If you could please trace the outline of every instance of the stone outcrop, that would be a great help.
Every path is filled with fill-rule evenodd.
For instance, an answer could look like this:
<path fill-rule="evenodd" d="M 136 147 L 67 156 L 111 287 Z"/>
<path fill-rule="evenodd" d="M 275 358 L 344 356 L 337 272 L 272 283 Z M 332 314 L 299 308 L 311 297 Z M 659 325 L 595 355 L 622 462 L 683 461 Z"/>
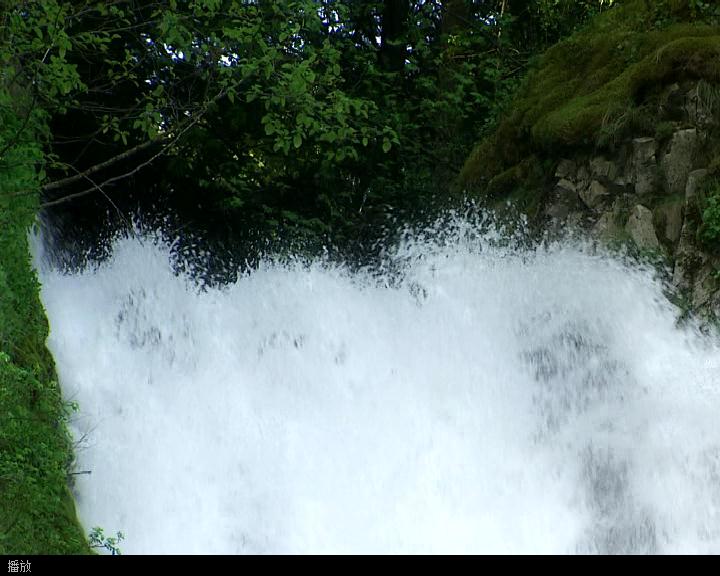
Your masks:
<path fill-rule="evenodd" d="M 670 194 L 684 194 L 688 177 L 693 168 L 693 164 L 699 144 L 699 139 L 697 129 L 693 128 L 676 131 L 673 135 L 669 149 L 664 156 L 661 163 L 663 172 L 665 179 L 665 184 Z"/>
<path fill-rule="evenodd" d="M 655 254 L 668 262 L 672 273 L 672 283 L 685 294 L 693 308 L 720 314 L 720 255 L 707 254 L 698 242 L 699 196 L 710 173 L 711 156 L 707 153 L 713 143 L 720 148 L 716 133 L 720 127 L 720 119 L 716 118 L 699 95 L 697 84 L 682 88 L 676 84 L 669 87 L 665 102 L 675 107 L 674 117 L 679 119 L 666 125 L 669 131 L 662 136 L 630 138 L 619 144 L 612 153 L 596 154 L 580 153 L 576 156 L 560 159 L 555 170 L 555 191 L 549 197 L 545 213 L 554 223 L 550 230 L 561 230 L 577 225 L 585 228 L 592 237 L 603 243 L 631 243 L 642 253 Z"/>
<path fill-rule="evenodd" d="M 657 166 L 656 155 L 657 143 L 654 138 L 639 138 L 632 141 L 633 153 L 633 161 L 630 171 L 622 181 L 632 183 L 636 192 L 640 197 L 650 195 L 656 188 L 659 180 L 659 171 Z"/>
<path fill-rule="evenodd" d="M 583 189 L 580 193 L 580 197 L 587 206 L 592 209 L 600 208 L 610 197 L 608 189 L 597 180 L 593 180 L 587 188 Z"/>
<path fill-rule="evenodd" d="M 641 205 L 636 205 L 633 209 L 626 224 L 625 229 L 634 242 L 640 249 L 647 250 L 657 250 L 660 246 L 655 230 L 653 222 L 653 214 L 651 210 Z"/>

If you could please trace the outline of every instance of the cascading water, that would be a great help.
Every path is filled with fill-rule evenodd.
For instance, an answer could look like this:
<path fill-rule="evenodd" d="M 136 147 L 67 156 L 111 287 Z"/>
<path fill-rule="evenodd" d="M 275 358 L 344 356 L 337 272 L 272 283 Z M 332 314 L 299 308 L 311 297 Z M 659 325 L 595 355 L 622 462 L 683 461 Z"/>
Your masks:
<path fill-rule="evenodd" d="M 675 327 L 675 312 L 648 271 L 633 269 L 613 259 L 568 247 L 522 253 L 459 233 L 441 242 L 409 241 L 390 258 L 400 273 L 378 275 L 325 264 L 266 264 L 227 287 L 199 290 L 191 279 L 173 273 L 170 247 L 151 238 L 118 240 L 108 262 L 71 276 L 40 265 L 43 296 L 52 326 L 50 342 L 67 399 L 78 401 L 81 408 L 75 427 L 80 468 L 93 474 L 77 476 L 77 502 L 84 525 L 125 531 L 124 553 L 480 552 L 720 552 L 720 348 L 695 331 Z"/>

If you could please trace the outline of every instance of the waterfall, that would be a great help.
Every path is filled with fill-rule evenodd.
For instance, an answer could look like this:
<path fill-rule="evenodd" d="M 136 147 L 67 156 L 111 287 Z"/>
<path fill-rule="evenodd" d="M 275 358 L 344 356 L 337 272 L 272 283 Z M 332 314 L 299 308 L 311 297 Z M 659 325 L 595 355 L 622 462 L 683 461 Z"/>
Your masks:
<path fill-rule="evenodd" d="M 123 553 L 674 553 L 720 552 L 720 347 L 695 329 L 676 326 L 676 313 L 651 271 L 572 245 L 524 251 L 465 233 L 448 234 L 442 241 L 415 238 L 389 253 L 385 271 L 355 270 L 325 261 L 281 263 L 270 259 L 225 287 L 200 287 L 189 275 L 174 273 L 172 247 L 152 235 L 116 239 L 109 260 L 71 275 L 39 263 L 42 294 L 51 324 L 50 344 L 66 398 L 81 407 L 73 423 L 79 469 L 75 487 L 79 514 L 85 526 L 124 531 Z"/>

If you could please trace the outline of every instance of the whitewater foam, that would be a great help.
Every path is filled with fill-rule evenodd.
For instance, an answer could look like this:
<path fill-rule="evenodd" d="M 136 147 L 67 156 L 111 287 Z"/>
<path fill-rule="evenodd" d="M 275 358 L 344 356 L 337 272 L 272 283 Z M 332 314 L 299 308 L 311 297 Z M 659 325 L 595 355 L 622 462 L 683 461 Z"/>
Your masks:
<path fill-rule="evenodd" d="M 71 276 L 41 265 L 42 296 L 52 325 L 50 341 L 66 398 L 78 401 L 81 409 L 73 430 L 79 440 L 78 469 L 93 471 L 77 477 L 77 503 L 84 525 L 125 532 L 124 553 L 460 552 L 527 553 L 621 552 L 720 552 L 720 349 L 693 330 L 676 328 L 675 313 L 652 274 L 572 247 L 523 252 L 460 235 L 453 242 L 411 241 L 391 257 L 403 265 L 390 277 L 323 263 L 265 264 L 226 287 L 198 289 L 191 279 L 174 273 L 170 247 L 150 237 L 118 239 L 109 261 Z"/>

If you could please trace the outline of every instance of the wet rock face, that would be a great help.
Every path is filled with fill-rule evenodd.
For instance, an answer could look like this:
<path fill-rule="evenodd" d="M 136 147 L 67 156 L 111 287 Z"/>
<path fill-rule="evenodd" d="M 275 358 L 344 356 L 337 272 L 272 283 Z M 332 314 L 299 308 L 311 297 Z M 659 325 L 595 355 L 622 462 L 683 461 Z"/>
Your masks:
<path fill-rule="evenodd" d="M 642 197 L 650 194 L 657 188 L 659 180 L 659 171 L 657 165 L 656 157 L 657 143 L 654 138 L 639 138 L 632 141 L 633 150 L 631 171 L 627 177 L 627 181 L 632 183 L 636 194 Z"/>
<path fill-rule="evenodd" d="M 589 166 L 590 172 L 593 178 L 604 181 L 611 181 L 617 176 L 617 166 L 612 162 L 601 156 L 590 159 Z"/>
<path fill-rule="evenodd" d="M 712 106 L 712 100 L 703 94 L 702 85 L 699 83 L 683 96 L 682 109 L 690 124 L 694 125 L 701 129 L 707 129 L 712 128 L 715 121 L 715 115 Z"/>
<path fill-rule="evenodd" d="M 708 169 L 699 169 L 690 173 L 688 177 L 685 189 L 685 200 L 688 201 L 694 200 L 697 196 L 698 191 L 702 182 L 708 175 Z"/>
<path fill-rule="evenodd" d="M 590 184 L 589 187 L 580 192 L 580 196 L 583 201 L 589 208 L 594 209 L 599 208 L 609 200 L 610 196 L 608 188 L 607 188 L 597 180 L 593 180 Z"/>
<path fill-rule="evenodd" d="M 647 250 L 656 250 L 660 248 L 660 244 L 656 235 L 653 220 L 653 214 L 647 207 L 640 205 L 636 205 L 632 211 L 625 227 L 625 229 L 635 243 L 640 249 Z"/>
<path fill-rule="evenodd" d="M 674 133 L 669 149 L 662 159 L 662 169 L 668 191 L 672 195 L 677 195 L 684 194 L 689 174 L 692 172 L 696 154 L 699 147 L 699 137 L 697 129 L 693 128 L 690 129 L 680 130 Z"/>
<path fill-rule="evenodd" d="M 669 262 L 673 271 L 673 285 L 686 292 L 693 308 L 720 312 L 720 292 L 717 272 L 720 268 L 720 259 L 704 252 L 697 240 L 699 195 L 709 174 L 709 151 L 720 144 L 717 140 L 720 121 L 705 102 L 698 84 L 680 86 L 675 84 L 669 87 L 658 113 L 665 121 L 664 136 L 630 138 L 611 153 L 582 154 L 560 159 L 556 167 L 554 192 L 548 197 L 545 213 L 551 223 L 549 230 L 563 231 L 573 223 L 580 223 L 590 236 L 603 243 L 632 242 L 640 251 L 662 254 Z"/>
<path fill-rule="evenodd" d="M 663 242 L 672 248 L 679 242 L 682 230 L 684 215 L 684 208 L 685 204 L 684 200 L 676 201 L 660 204 L 655 210 L 653 216 L 654 216 L 655 228 Z"/>
<path fill-rule="evenodd" d="M 708 171 L 703 169 L 693 171 L 689 174 L 684 197 L 684 215 L 679 242 L 674 256 L 673 285 L 683 290 L 690 290 L 695 281 L 693 277 L 696 271 L 703 266 L 706 256 L 698 249 L 696 241 L 696 223 L 687 217 L 695 208 L 699 190 L 704 178 L 708 176 Z M 693 295 L 697 294 L 696 290 L 692 290 Z"/>
<path fill-rule="evenodd" d="M 573 181 L 563 178 L 558 182 L 557 187 L 560 192 L 565 192 L 571 195 L 577 194 L 577 186 Z"/>
<path fill-rule="evenodd" d="M 577 166 L 575 162 L 570 160 L 563 159 L 559 163 L 555 173 L 555 177 L 560 179 L 569 180 L 571 181 L 575 179 L 577 172 Z"/>
<path fill-rule="evenodd" d="M 591 231 L 592 236 L 602 241 L 610 241 L 617 237 L 621 232 L 622 228 L 618 226 L 616 216 L 611 212 L 604 212 L 600 217 L 594 226 Z"/>

